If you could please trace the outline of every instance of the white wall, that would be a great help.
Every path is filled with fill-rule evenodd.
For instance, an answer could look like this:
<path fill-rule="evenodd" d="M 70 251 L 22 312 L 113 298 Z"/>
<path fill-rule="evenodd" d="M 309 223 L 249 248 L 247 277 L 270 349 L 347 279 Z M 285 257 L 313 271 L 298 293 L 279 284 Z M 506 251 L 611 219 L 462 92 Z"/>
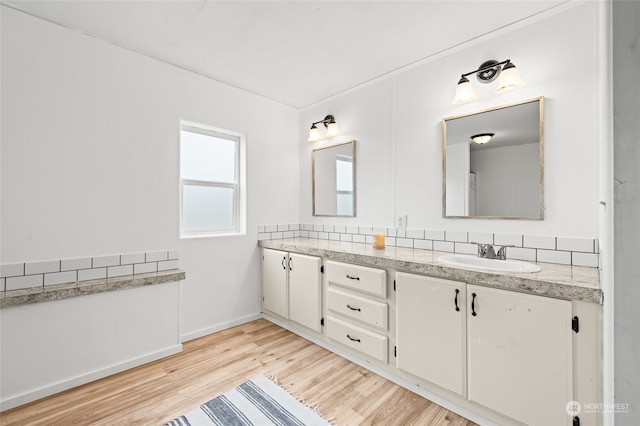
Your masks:
<path fill-rule="evenodd" d="M 37 304 L 27 305 L 0 310 L 0 328 L 2 339 L 0 350 L 0 409 L 4 410 L 170 355 L 180 352 L 182 348 L 179 342 L 178 318 L 179 312 L 179 283 L 174 282 L 156 285 Z"/>
<path fill-rule="evenodd" d="M 471 152 L 469 142 L 462 142 L 464 143 L 453 144 L 447 148 L 446 165 L 446 185 L 447 189 L 446 196 L 446 214 L 449 216 L 465 216 L 469 215 L 470 176 Z"/>
<path fill-rule="evenodd" d="M 539 153 L 540 147 L 539 143 L 534 143 L 471 151 L 470 156 L 471 170 L 476 172 L 478 200 L 477 214 L 484 216 L 518 216 L 535 217 L 539 216 L 540 209 L 539 184 L 540 180 Z M 450 148 L 447 146 L 447 155 Z"/>
<path fill-rule="evenodd" d="M 299 154 L 300 170 L 300 219 L 307 224 L 312 216 L 312 200 L 311 196 L 312 182 L 311 161 L 313 149 L 356 139 L 356 158 L 355 162 L 356 178 L 355 184 L 357 195 L 355 218 L 315 218 L 316 223 L 372 224 L 393 223 L 393 203 L 389 201 L 393 190 L 393 169 L 389 166 L 394 154 L 392 142 L 393 126 L 391 121 L 393 102 L 393 80 L 386 80 L 357 91 L 349 95 L 339 97 L 331 101 L 300 112 Z M 342 133 L 339 137 L 314 143 L 307 142 L 308 132 L 312 122 L 323 119 L 327 114 L 333 114 L 338 122 Z"/>
<path fill-rule="evenodd" d="M 27 16 L 2 7 L 2 54 L 1 263 L 7 263 L 174 249 L 180 250 L 180 268 L 186 271 L 186 280 L 181 284 L 183 301 L 180 328 L 184 340 L 260 314 L 257 223 L 298 222 L 298 112 L 291 108 L 125 50 L 93 38 Z M 184 119 L 247 134 L 248 172 L 248 229 L 246 236 L 180 240 L 178 219 L 179 119 Z"/>
<path fill-rule="evenodd" d="M 314 173 L 318 176 L 322 176 L 322 179 L 312 179 L 315 186 L 315 210 L 317 214 L 336 214 L 337 210 L 337 196 L 336 192 L 337 184 L 337 173 L 336 156 L 332 149 L 328 150 L 319 150 L 313 154 L 314 168 Z M 332 151 L 332 155 L 326 151 Z"/>
<path fill-rule="evenodd" d="M 301 223 L 340 223 L 394 227 L 399 216 L 408 215 L 408 227 L 445 230 L 582 237 L 597 237 L 598 142 L 596 138 L 594 119 L 597 109 L 594 91 L 598 57 L 595 48 L 595 3 L 587 2 L 564 8 L 561 12 L 517 25 L 450 51 L 378 81 L 310 107 L 300 114 Z M 465 113 L 545 95 L 545 221 L 518 221 L 442 219 L 441 118 Z M 319 120 L 327 113 L 333 114 L 346 135 L 357 140 L 357 217 L 347 221 L 312 217 L 310 213 L 311 196 L 309 144 L 304 136 L 311 122 Z M 527 86 L 520 90 L 499 95 L 494 93 L 495 84 L 483 85 L 472 79 L 480 99 L 474 102 L 455 106 L 451 103 L 459 75 L 472 70 L 488 59 L 504 60 L 509 58 L 516 64 Z"/>

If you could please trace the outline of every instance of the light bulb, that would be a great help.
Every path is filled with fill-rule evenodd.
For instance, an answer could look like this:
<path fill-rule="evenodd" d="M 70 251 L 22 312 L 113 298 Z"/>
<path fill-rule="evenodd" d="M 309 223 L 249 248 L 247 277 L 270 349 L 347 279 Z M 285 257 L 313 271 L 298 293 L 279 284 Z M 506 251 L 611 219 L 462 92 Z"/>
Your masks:
<path fill-rule="evenodd" d="M 467 78 L 463 77 L 459 80 L 456 90 L 455 96 L 453 100 L 453 104 L 460 104 L 469 102 L 473 101 L 477 99 L 477 95 L 473 87 Z"/>
<path fill-rule="evenodd" d="M 496 93 L 503 93 L 512 90 L 521 88 L 525 86 L 524 82 L 521 78 L 517 69 L 513 63 L 509 62 L 504 67 L 500 75 L 497 88 L 496 89 Z"/>
<path fill-rule="evenodd" d="M 327 138 L 331 138 L 336 136 L 340 134 L 340 130 L 336 122 L 332 122 L 327 125 L 326 136 Z"/>
<path fill-rule="evenodd" d="M 321 138 L 321 134 L 319 129 L 314 125 L 310 128 L 308 140 L 310 142 L 315 142 L 320 140 Z"/>

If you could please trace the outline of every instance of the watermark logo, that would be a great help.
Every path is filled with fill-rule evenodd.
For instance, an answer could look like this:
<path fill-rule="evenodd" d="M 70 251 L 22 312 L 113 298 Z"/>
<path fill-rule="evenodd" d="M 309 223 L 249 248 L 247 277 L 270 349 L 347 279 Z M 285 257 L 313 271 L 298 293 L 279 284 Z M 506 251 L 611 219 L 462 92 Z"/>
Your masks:
<path fill-rule="evenodd" d="M 571 416 L 577 416 L 580 412 L 581 410 L 581 406 L 579 402 L 575 401 L 569 401 L 566 405 L 565 409 L 567 413 Z"/>
<path fill-rule="evenodd" d="M 587 403 L 581 404 L 576 401 L 569 401 L 566 405 L 565 409 L 568 414 L 573 417 L 577 416 L 581 412 L 586 413 L 628 413 L 630 404 L 628 403 Z"/>

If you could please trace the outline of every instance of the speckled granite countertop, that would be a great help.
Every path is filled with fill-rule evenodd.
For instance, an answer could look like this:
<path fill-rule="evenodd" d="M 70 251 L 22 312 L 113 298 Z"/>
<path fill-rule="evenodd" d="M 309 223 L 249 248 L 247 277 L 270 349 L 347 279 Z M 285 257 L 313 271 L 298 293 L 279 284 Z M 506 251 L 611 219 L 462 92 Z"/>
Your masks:
<path fill-rule="evenodd" d="M 600 285 L 598 268 L 581 267 L 547 263 L 536 263 L 542 268 L 540 272 L 530 273 L 491 272 L 469 270 L 448 266 L 438 262 L 438 257 L 452 253 L 396 247 L 387 247 L 381 250 L 375 249 L 370 244 L 303 238 L 292 238 L 288 239 L 259 241 L 259 246 L 317 256 L 323 256 L 332 260 L 415 273 L 497 288 L 570 300 L 584 301 L 602 304 L 603 295 Z"/>
<path fill-rule="evenodd" d="M 66 299 L 86 295 L 128 289 L 157 284 L 179 281 L 185 279 L 185 272 L 178 269 L 172 270 L 94 280 L 46 286 L 0 292 L 0 309 L 15 307 L 23 305 L 53 301 Z"/>

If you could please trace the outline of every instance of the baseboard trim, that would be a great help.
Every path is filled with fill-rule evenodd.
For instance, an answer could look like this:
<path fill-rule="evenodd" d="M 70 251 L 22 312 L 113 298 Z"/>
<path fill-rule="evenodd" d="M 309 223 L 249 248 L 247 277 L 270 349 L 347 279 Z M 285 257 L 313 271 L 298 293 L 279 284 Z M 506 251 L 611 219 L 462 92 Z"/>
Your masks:
<path fill-rule="evenodd" d="M 66 380 L 31 391 L 0 401 L 0 411 L 4 411 L 73 388 L 141 365 L 172 355 L 182 352 L 182 344 L 177 344 L 161 350 L 151 353 L 120 363 L 71 378 Z"/>
<path fill-rule="evenodd" d="M 264 313 L 262 313 L 261 317 L 306 339 L 382 377 L 431 401 L 477 424 L 488 426 L 499 426 L 498 424 L 466 408 L 448 400 L 439 395 L 424 389 L 406 380 L 392 374 L 378 367 L 356 357 L 310 334 L 293 327 L 281 320 Z"/>
<path fill-rule="evenodd" d="M 240 325 L 262 318 L 260 313 L 250 315 L 246 316 L 230 321 L 222 323 L 209 327 L 204 328 L 191 332 L 181 335 L 180 340 L 182 343 L 202 337 Z"/>

